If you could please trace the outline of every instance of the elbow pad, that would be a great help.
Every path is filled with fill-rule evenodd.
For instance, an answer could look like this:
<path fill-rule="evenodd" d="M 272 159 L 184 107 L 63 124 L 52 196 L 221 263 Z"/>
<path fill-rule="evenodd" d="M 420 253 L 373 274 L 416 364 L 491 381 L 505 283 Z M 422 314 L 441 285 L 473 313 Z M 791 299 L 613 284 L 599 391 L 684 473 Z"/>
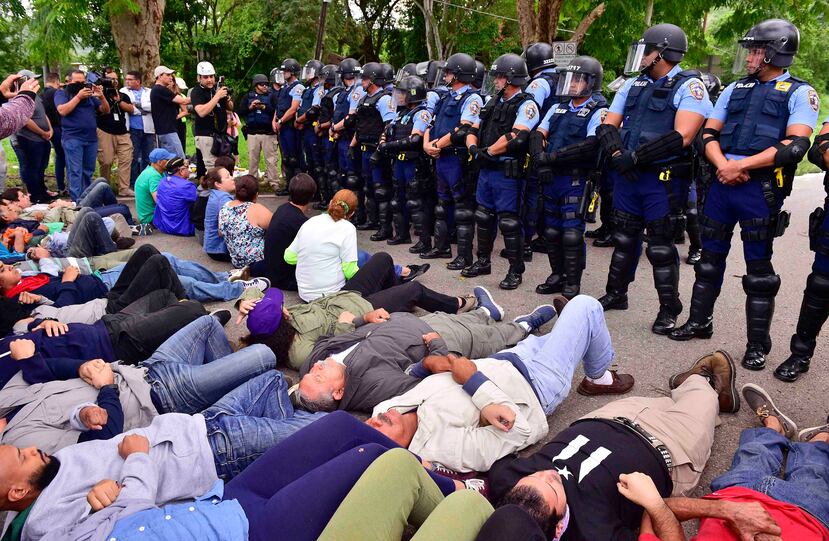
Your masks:
<path fill-rule="evenodd" d="M 596 161 L 599 147 L 597 137 L 591 136 L 579 142 L 559 149 L 552 154 L 554 154 L 556 163 L 564 164 L 569 163 L 582 163 Z"/>
<path fill-rule="evenodd" d="M 720 135 L 720 131 L 712 128 L 704 128 L 702 131 L 702 136 L 703 148 L 712 142 L 719 141 Z"/>
<path fill-rule="evenodd" d="M 650 163 L 675 156 L 681 152 L 684 147 L 684 143 L 682 135 L 675 130 L 673 130 L 639 147 L 635 152 L 637 163 Z"/>
<path fill-rule="evenodd" d="M 775 155 L 774 164 L 775 167 L 781 167 L 798 164 L 806 155 L 809 150 L 810 144 L 809 138 L 800 136 L 787 136 L 783 141 L 789 140 L 791 144 L 785 145 L 781 142 L 775 145 L 777 151 Z"/>
<path fill-rule="evenodd" d="M 542 133 L 534 129 L 529 136 L 529 154 L 532 156 L 537 156 L 545 151 L 545 139 Z"/>
<path fill-rule="evenodd" d="M 509 154 L 517 154 L 523 152 L 526 148 L 530 135 L 528 130 L 522 130 L 514 129 L 510 132 L 509 132 L 504 136 L 507 140 L 507 145 L 506 149 Z"/>
<path fill-rule="evenodd" d="M 596 136 L 599 145 L 608 157 L 613 155 L 617 151 L 623 151 L 623 145 L 620 133 L 616 127 L 609 124 L 600 124 L 596 130 Z"/>
<path fill-rule="evenodd" d="M 312 122 L 316 122 L 319 117 L 320 111 L 318 106 L 312 106 L 305 114 L 306 119 Z"/>
<path fill-rule="evenodd" d="M 458 128 L 451 133 L 450 137 L 450 141 L 452 145 L 457 146 L 466 146 L 466 138 L 469 133 L 471 125 L 467 124 L 461 124 Z"/>
<path fill-rule="evenodd" d="M 808 153 L 808 160 L 823 170 L 827 169 L 825 162 L 825 156 L 828 149 L 829 151 L 829 133 L 818 135 L 815 139 L 813 144 Z"/>

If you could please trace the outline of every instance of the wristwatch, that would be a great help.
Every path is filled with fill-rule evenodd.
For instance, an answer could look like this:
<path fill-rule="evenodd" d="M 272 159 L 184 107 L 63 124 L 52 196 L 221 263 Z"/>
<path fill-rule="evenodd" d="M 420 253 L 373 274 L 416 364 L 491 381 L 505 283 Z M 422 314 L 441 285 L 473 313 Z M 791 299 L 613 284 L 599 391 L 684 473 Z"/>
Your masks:
<path fill-rule="evenodd" d="M 119 388 L 117 384 L 113 383 L 114 384 L 110 384 L 102 386 L 99 390 L 99 392 L 104 390 L 105 389 L 110 389 L 117 395 L 121 394 L 120 393 Z"/>

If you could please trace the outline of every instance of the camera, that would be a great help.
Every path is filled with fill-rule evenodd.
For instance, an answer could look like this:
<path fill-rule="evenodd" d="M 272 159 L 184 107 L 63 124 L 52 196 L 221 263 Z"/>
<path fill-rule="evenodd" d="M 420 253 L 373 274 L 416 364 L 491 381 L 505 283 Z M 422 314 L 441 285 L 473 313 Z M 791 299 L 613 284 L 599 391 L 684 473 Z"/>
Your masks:
<path fill-rule="evenodd" d="M 217 86 L 220 87 L 226 87 L 225 82 L 225 77 L 223 76 L 219 76 L 217 80 Z M 232 88 L 228 87 L 227 86 L 227 91 L 228 97 L 232 97 L 233 92 Z"/>
<path fill-rule="evenodd" d="M 96 72 L 90 72 L 88 78 L 89 82 L 85 84 L 85 88 L 93 89 L 93 85 L 96 84 L 102 87 L 104 96 L 106 99 L 111 100 L 117 99 L 118 95 L 118 90 L 116 81 L 113 80 Z"/>

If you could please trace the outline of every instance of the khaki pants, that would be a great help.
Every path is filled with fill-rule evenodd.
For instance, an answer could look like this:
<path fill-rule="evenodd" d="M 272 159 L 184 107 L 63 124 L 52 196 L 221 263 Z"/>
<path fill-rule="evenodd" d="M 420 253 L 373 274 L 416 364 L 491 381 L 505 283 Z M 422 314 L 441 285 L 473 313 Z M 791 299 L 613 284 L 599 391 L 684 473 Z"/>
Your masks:
<path fill-rule="evenodd" d="M 438 312 L 428 314 L 421 318 L 443 338 L 450 352 L 455 352 L 471 359 L 485 358 L 507 348 L 513 346 L 526 337 L 528 333 L 522 326 L 516 323 L 503 321 L 496 322 L 482 310 L 478 309 L 461 314 L 449 314 Z"/>
<path fill-rule="evenodd" d="M 211 153 L 213 142 L 213 136 L 195 136 L 195 143 L 196 147 L 201 153 L 206 170 L 213 168 L 217 157 Z"/>
<path fill-rule="evenodd" d="M 714 429 L 719 423 L 717 393 L 702 376 L 692 375 L 679 387 L 671 392 L 671 397 L 655 398 L 631 397 L 615 401 L 586 415 L 583 419 L 625 417 L 637 423 L 653 436 L 661 440 L 670 450 L 674 466 L 671 474 L 674 485 L 672 496 L 686 495 L 697 485 L 710 454 L 714 436 Z"/>
<path fill-rule="evenodd" d="M 133 152 L 131 137 L 129 133 L 121 135 L 113 135 L 99 129 L 97 130 L 98 142 L 97 158 L 100 166 L 100 176 L 104 177 L 108 182 L 111 180 L 111 171 L 113 163 L 117 160 L 118 172 L 118 191 L 126 190 L 130 189 L 130 174 Z"/>
<path fill-rule="evenodd" d="M 264 159 L 266 167 L 266 174 L 269 184 L 274 188 L 280 187 L 284 185 L 278 167 L 278 142 L 276 134 L 249 134 L 247 138 L 248 146 L 248 161 L 249 173 L 259 178 L 260 154 L 264 154 Z"/>

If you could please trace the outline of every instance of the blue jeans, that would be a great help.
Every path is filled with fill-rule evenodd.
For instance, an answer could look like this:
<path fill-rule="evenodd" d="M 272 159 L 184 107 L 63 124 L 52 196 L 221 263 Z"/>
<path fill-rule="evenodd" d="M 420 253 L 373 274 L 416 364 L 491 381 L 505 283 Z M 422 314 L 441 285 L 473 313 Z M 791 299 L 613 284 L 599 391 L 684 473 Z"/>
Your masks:
<path fill-rule="evenodd" d="M 193 321 L 166 340 L 142 365 L 148 368 L 147 379 L 151 385 L 157 404 L 167 413 L 174 412 L 191 414 L 199 412 L 211 406 L 224 396 L 249 380 L 276 368 L 275 355 L 269 347 L 259 344 L 244 348 L 233 353 L 222 326 L 216 318 L 206 315 Z"/>
<path fill-rule="evenodd" d="M 152 134 L 145 133 L 142 129 L 130 129 L 130 134 L 133 147 L 133 159 L 131 165 L 131 172 L 130 176 L 131 182 L 131 186 L 133 186 L 137 177 L 149 164 L 149 154 L 154 147 L 154 138 Z"/>
<path fill-rule="evenodd" d="M 824 526 L 829 528 L 829 444 L 821 442 L 813 443 L 794 443 L 770 428 L 745 429 L 741 434 L 739 446 L 734 456 L 729 470 L 711 482 L 711 489 L 715 491 L 737 486 L 755 490 L 779 501 L 795 505 L 807 511 L 821 521 Z M 788 451 L 784 478 L 778 477 L 785 451 Z"/>
<path fill-rule="evenodd" d="M 44 177 L 45 171 L 48 165 L 51 147 L 48 141 L 42 140 L 34 141 L 18 136 L 13 142 L 12 146 L 18 159 L 20 175 L 31 197 L 33 203 L 39 203 L 47 200 L 47 193 Z"/>
<path fill-rule="evenodd" d="M 117 200 L 107 180 L 103 177 L 99 177 L 82 191 L 77 202 L 77 207 L 88 207 L 95 208 L 107 205 L 117 204 Z"/>
<path fill-rule="evenodd" d="M 267 451 L 299 430 L 325 415 L 321 413 L 312 414 L 301 410 L 295 412 L 287 393 L 287 384 L 281 372 L 270 370 L 247 382 L 226 395 L 212 406 L 202 412 L 206 422 L 208 439 L 214 454 L 218 476 L 226 481 L 233 478 Z"/>
<path fill-rule="evenodd" d="M 243 292 L 244 287 L 241 281 L 229 282 L 227 272 L 213 272 L 202 265 L 192 261 L 177 258 L 169 253 L 164 253 L 178 277 L 186 292 L 187 298 L 201 302 L 220 301 L 226 301 L 236 299 Z M 109 289 L 114 285 L 123 270 L 125 264 L 121 264 L 101 273 L 101 278 Z"/>
<path fill-rule="evenodd" d="M 55 152 L 55 176 L 58 190 L 61 191 L 65 190 L 65 180 L 66 166 L 65 155 L 61 140 L 62 134 L 61 128 L 53 126 L 53 135 L 51 142 Z"/>
<path fill-rule="evenodd" d="M 158 147 L 163 148 L 179 157 L 185 157 L 185 153 L 177 133 L 171 133 L 167 134 L 155 134 L 158 142 Z"/>
<path fill-rule="evenodd" d="M 65 154 L 70 197 L 74 201 L 78 201 L 85 188 L 89 186 L 96 167 L 97 151 L 98 145 L 97 140 L 93 141 L 84 141 L 74 138 L 63 139 L 62 144 Z"/>
<path fill-rule="evenodd" d="M 362 267 L 367 263 L 371 256 L 368 252 L 358 249 L 358 268 Z M 401 275 L 402 269 L 402 265 L 395 264 L 394 269 L 395 275 L 399 278 Z"/>
<path fill-rule="evenodd" d="M 90 208 L 86 207 L 81 209 L 76 216 L 75 222 L 69 232 L 66 249 L 69 257 L 92 257 L 117 251 L 117 247 L 113 241 L 101 217 Z"/>
<path fill-rule="evenodd" d="M 530 381 L 546 414 L 550 415 L 569 393 L 574 372 L 579 363 L 583 361 L 585 374 L 592 378 L 599 378 L 610 366 L 615 356 L 602 307 L 595 298 L 585 295 L 579 295 L 570 300 L 559 316 L 554 327 L 548 334 L 541 336 L 530 335 L 515 346 L 490 357 L 513 361 L 517 357 L 526 369 Z"/>

